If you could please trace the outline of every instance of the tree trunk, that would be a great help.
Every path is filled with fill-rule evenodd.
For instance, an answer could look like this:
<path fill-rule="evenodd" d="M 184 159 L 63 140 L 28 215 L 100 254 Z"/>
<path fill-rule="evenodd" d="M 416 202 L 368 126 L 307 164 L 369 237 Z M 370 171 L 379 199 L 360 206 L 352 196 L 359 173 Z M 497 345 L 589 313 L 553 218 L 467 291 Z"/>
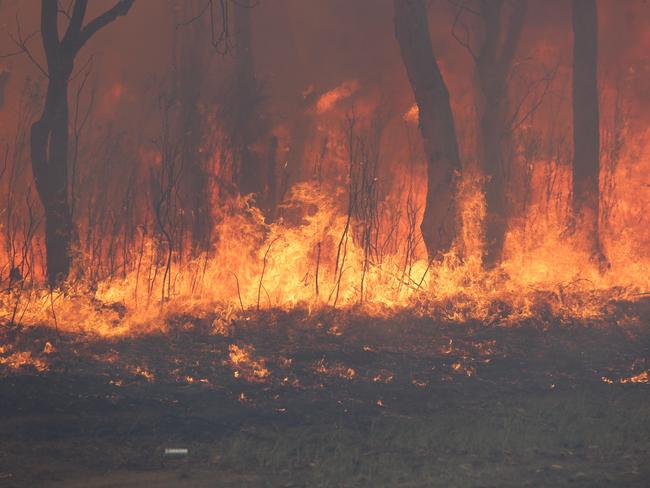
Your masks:
<path fill-rule="evenodd" d="M 11 73 L 10 71 L 2 71 L 0 74 L 0 110 L 4 109 L 5 99 L 5 91 L 9 81 Z"/>
<path fill-rule="evenodd" d="M 258 196 L 262 193 L 262 176 L 260 160 L 257 154 L 251 149 L 259 137 L 261 132 L 259 125 L 259 98 L 252 55 L 251 6 L 236 3 L 233 7 L 234 11 L 235 41 L 235 57 L 236 81 L 235 96 L 238 112 L 235 116 L 235 149 L 237 153 L 238 167 L 238 185 L 240 193 L 244 195 L 252 193 Z"/>
<path fill-rule="evenodd" d="M 92 20 L 86 26 L 82 26 L 88 4 L 88 0 L 75 0 L 68 18 L 68 27 L 63 37 L 59 38 L 58 26 L 59 4 L 57 0 L 41 0 L 41 34 L 47 65 L 48 85 L 44 107 L 41 117 L 32 125 L 30 142 L 32 169 L 36 187 L 45 212 L 45 238 L 48 282 L 52 286 L 60 285 L 68 276 L 71 263 L 70 247 L 73 227 L 69 204 L 67 168 L 68 164 L 68 86 L 76 54 L 96 32 L 119 17 L 127 14 L 135 0 L 119 0 L 114 6 Z"/>
<path fill-rule="evenodd" d="M 485 178 L 484 188 L 486 208 L 484 265 L 488 270 L 499 264 L 502 258 L 503 249 L 507 230 L 508 210 L 506 195 L 506 172 L 502 149 L 505 135 L 503 129 L 504 120 L 501 97 L 504 93 L 500 90 L 484 91 L 485 102 L 484 109 L 480 122 L 481 160 L 482 173 Z"/>
<path fill-rule="evenodd" d="M 485 37 L 479 53 L 476 59 L 476 84 L 479 97 L 479 111 L 480 163 L 485 180 L 484 187 L 486 206 L 484 266 L 489 270 L 501 262 L 510 213 L 509 208 L 514 206 L 508 200 L 507 188 L 509 183 L 507 175 L 507 162 L 502 149 L 511 144 L 510 129 L 507 125 L 508 107 L 507 78 L 511 70 L 527 9 L 527 1 L 517 0 L 514 4 L 504 35 L 502 27 L 503 0 L 492 0 L 482 3 L 481 14 L 485 23 Z"/>
<path fill-rule="evenodd" d="M 394 0 L 395 24 L 395 32 L 403 60 L 415 97 L 419 112 L 419 125 L 423 140 L 424 149 L 427 159 L 427 170 L 428 182 L 425 209 L 421 229 L 430 260 L 437 258 L 450 249 L 459 231 L 460 221 L 457 203 L 459 179 L 461 168 L 456 135 L 448 91 L 433 52 L 428 29 L 426 8 L 423 0 Z"/>
<path fill-rule="evenodd" d="M 206 157 L 201 150 L 204 132 L 203 118 L 199 108 L 203 83 L 206 77 L 206 68 L 209 55 L 205 41 L 206 30 L 202 18 L 193 23 L 192 29 L 174 29 L 175 34 L 173 51 L 174 59 L 174 98 L 180 103 L 179 124 L 183 177 L 181 183 L 183 194 L 181 201 L 184 218 L 191 231 L 192 251 L 195 254 L 209 249 L 213 224 L 212 220 L 209 182 L 206 167 Z M 184 15 L 188 18 L 198 18 L 197 6 L 189 3 L 184 3 Z"/>
<path fill-rule="evenodd" d="M 277 137 L 271 136 L 269 144 L 269 155 L 267 163 L 267 173 L 266 180 L 267 184 L 266 191 L 266 221 L 269 223 L 274 221 L 276 216 L 276 211 L 278 203 L 278 184 L 277 163 L 278 141 Z"/>
<path fill-rule="evenodd" d="M 573 164 L 573 189 L 572 210 L 578 236 L 586 240 L 589 251 L 602 270 L 607 265 L 599 234 L 599 177 L 600 169 L 599 150 L 600 146 L 599 127 L 599 108 L 597 78 L 597 8 L 595 0 L 573 0 L 572 9 L 572 19 L 574 42 L 573 67 L 573 140 L 574 147 Z"/>
<path fill-rule="evenodd" d="M 70 246 L 72 235 L 72 225 L 68 197 L 67 159 L 68 151 L 68 99 L 67 90 L 69 73 L 63 72 L 59 74 L 51 74 L 47 90 L 45 106 L 41 118 L 32 125 L 31 134 L 31 151 L 32 169 L 37 190 L 45 211 L 45 237 L 48 283 L 53 286 L 57 285 L 67 278 L 71 264 Z"/>

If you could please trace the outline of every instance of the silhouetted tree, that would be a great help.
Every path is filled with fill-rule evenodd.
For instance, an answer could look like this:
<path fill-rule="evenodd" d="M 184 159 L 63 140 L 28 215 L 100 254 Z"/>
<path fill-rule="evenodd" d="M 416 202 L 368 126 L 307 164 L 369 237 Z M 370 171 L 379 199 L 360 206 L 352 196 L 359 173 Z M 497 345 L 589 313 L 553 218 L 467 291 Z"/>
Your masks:
<path fill-rule="evenodd" d="M 178 125 L 180 150 L 179 154 L 182 171 L 180 184 L 182 193 L 181 204 L 185 221 L 190 229 L 193 252 L 209 250 L 211 231 L 213 227 L 210 198 L 209 175 L 206 169 L 206 156 L 201 149 L 205 129 L 203 115 L 200 110 L 201 94 L 204 82 L 208 74 L 210 51 L 204 40 L 206 33 L 206 21 L 197 16 L 195 3 L 182 1 L 177 5 L 182 8 L 183 16 L 197 19 L 192 24 L 191 29 L 175 27 L 173 53 L 174 58 L 173 81 L 173 98 L 178 104 Z"/>
<path fill-rule="evenodd" d="M 427 163 L 428 184 L 425 210 L 421 227 L 424 240 L 430 259 L 434 259 L 449 250 L 458 232 L 460 223 L 457 199 L 459 179 L 461 168 L 456 135 L 448 91 L 433 52 L 427 22 L 427 14 L 424 0 L 394 0 L 395 24 L 395 31 L 402 57 L 415 97 L 419 112 L 419 125 L 423 140 Z"/>
<path fill-rule="evenodd" d="M 574 44 L 573 63 L 573 143 L 574 149 L 573 158 L 572 219 L 579 236 L 586 239 L 589 251 L 602 270 L 608 265 L 603 251 L 599 229 L 599 206 L 600 196 L 599 185 L 600 163 L 599 107 L 597 82 L 598 46 L 597 7 L 595 0 L 572 0 L 572 19 Z"/>
<path fill-rule="evenodd" d="M 251 193 L 260 196 L 263 190 L 263 176 L 260 157 L 253 149 L 253 145 L 258 141 L 262 131 L 260 124 L 260 94 L 255 73 L 252 49 L 251 12 L 253 7 L 245 3 L 234 3 L 233 10 L 235 63 L 234 102 L 233 113 L 234 123 L 232 130 L 234 156 L 237 170 L 237 182 L 240 193 L 245 195 Z"/>
<path fill-rule="evenodd" d="M 527 7 L 526 0 L 515 0 L 511 13 L 505 26 L 502 26 L 504 0 L 490 0 L 480 2 L 480 11 L 485 23 L 485 32 L 483 42 L 476 58 L 476 80 L 482 100 L 479 104 L 480 110 L 481 166 L 486 179 L 484 188 L 486 201 L 486 213 L 485 234 L 486 244 L 484 264 L 487 268 L 493 267 L 501 261 L 509 213 L 506 194 L 507 188 L 506 163 L 503 153 L 503 147 L 511 142 L 507 121 L 509 108 L 507 83 L 522 30 Z"/>
<path fill-rule="evenodd" d="M 486 204 L 485 245 L 484 266 L 491 269 L 501 261 L 509 214 L 509 206 L 507 196 L 507 162 L 504 157 L 503 148 L 511 145 L 509 117 L 508 88 L 507 84 L 520 38 L 527 9 L 527 0 L 514 0 L 510 3 L 503 0 L 477 0 L 468 7 L 465 2 L 460 2 L 452 31 L 453 35 L 470 53 L 475 63 L 475 78 L 479 123 L 479 163 L 485 179 L 484 189 Z M 476 49 L 470 41 L 470 29 L 459 21 L 464 11 L 479 18 L 483 25 L 481 39 Z M 459 37 L 458 25 L 464 26 L 464 37 Z M 512 4 L 510 10 L 503 7 L 508 3 Z"/>
<path fill-rule="evenodd" d="M 45 214 L 45 234 L 47 269 L 47 278 L 51 285 L 59 284 L 68 277 L 71 261 L 70 247 L 73 227 L 69 204 L 67 167 L 68 163 L 69 127 L 68 86 L 73 69 L 75 57 L 88 40 L 98 31 L 119 17 L 127 14 L 135 0 L 122 0 L 83 26 L 88 0 L 78 0 L 74 2 L 66 31 L 61 39 L 59 35 L 58 17 L 60 10 L 58 0 L 41 0 L 41 35 L 46 58 L 48 83 L 42 115 L 31 127 L 31 151 L 32 169 L 36 186 Z"/>

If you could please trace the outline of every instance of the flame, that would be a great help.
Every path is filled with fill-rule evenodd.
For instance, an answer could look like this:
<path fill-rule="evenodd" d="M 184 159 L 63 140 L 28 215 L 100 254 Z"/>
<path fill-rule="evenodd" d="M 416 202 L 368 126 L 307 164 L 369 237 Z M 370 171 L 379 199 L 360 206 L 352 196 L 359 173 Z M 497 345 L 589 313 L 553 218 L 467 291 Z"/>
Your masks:
<path fill-rule="evenodd" d="M 335 377 L 348 380 L 353 380 L 357 376 L 357 372 L 353 368 L 345 366 L 344 364 L 337 362 L 332 364 L 328 364 L 326 360 L 323 358 L 314 364 L 314 370 L 318 373 L 327 376 Z"/>
<path fill-rule="evenodd" d="M 265 362 L 263 358 L 257 359 L 254 358 L 254 350 L 252 346 L 247 345 L 241 346 L 232 343 L 229 347 L 229 361 L 235 378 L 243 377 L 247 382 L 260 382 L 265 380 L 271 373 L 265 366 Z"/>
<path fill-rule="evenodd" d="M 212 322 L 212 334 L 236 338 L 232 319 L 256 310 L 304 308 L 312 312 L 322 309 L 362 307 L 369 316 L 396 314 L 406 309 L 414 313 L 456 322 L 477 321 L 508 326 L 530 318 L 564 321 L 605 318 L 614 300 L 634 300 L 650 289 L 650 257 L 650 219 L 644 207 L 650 196 L 650 130 L 627 132 L 615 166 L 603 178 L 603 193 L 608 213 L 602 236 L 612 268 L 603 273 L 592 261 L 579 237 L 565 235 L 571 179 L 570 168 L 561 161 L 538 159 L 529 161 L 530 187 L 526 208 L 509 226 L 502 265 L 489 272 L 481 268 L 485 207 L 482 177 L 468 164 L 464 171 L 459 196 L 463 226 L 454 248 L 440 260 L 429 263 L 419 230 L 426 193 L 423 162 L 397 144 L 386 154 L 389 169 L 371 176 L 363 184 L 387 186 L 379 198 L 364 203 L 373 208 L 366 215 L 348 214 L 354 174 L 349 167 L 369 161 L 351 162 L 348 141 L 340 129 L 346 99 L 354 98 L 363 132 L 355 136 L 369 153 L 370 114 L 380 112 L 380 96 L 362 89 L 357 80 L 347 80 L 317 98 L 315 110 L 307 110 L 327 144 L 311 142 L 303 155 L 307 167 L 314 153 L 327 149 L 326 178 L 309 178 L 288 186 L 276 218 L 271 224 L 251 196 L 238 196 L 224 184 L 210 186 L 211 246 L 201 253 L 194 252 L 187 236 L 180 234 L 171 239 L 162 236 L 148 206 L 138 207 L 132 220 L 141 223 L 128 244 L 95 237 L 96 242 L 89 243 L 84 233 L 87 222 L 79 217 L 79 243 L 75 253 L 76 269 L 64 291 L 42 287 L 43 262 L 30 263 L 34 276 L 0 295 L 0 322 L 49 326 L 65 333 L 91 334 L 109 338 L 169 332 L 169 318 L 189 314 L 201 318 L 217 310 L 219 317 Z M 224 137 L 212 112 L 206 123 L 215 125 L 200 147 L 210 173 L 232 181 L 232 157 L 223 146 Z M 165 162 L 160 149 L 144 145 L 136 150 L 143 175 L 161 174 Z M 417 106 L 410 102 L 397 123 L 417 117 Z M 393 142 L 393 124 L 374 144 Z M 0 270 L 11 270 L 11 260 L 2 254 Z M 111 92 L 122 96 L 130 90 L 117 83 Z M 334 336 L 342 335 L 341 325 L 333 324 L 327 332 Z M 43 244 L 37 237 L 30 252 L 36 257 Z M 151 183 L 141 174 L 135 184 Z M 19 234 L 15 248 L 25 244 Z M 100 264 L 106 261 L 117 261 L 109 267 Z M 276 127 L 274 134 L 287 131 Z"/>
<path fill-rule="evenodd" d="M 27 351 L 18 351 L 7 354 L 9 352 L 7 346 L 0 346 L 0 365 L 7 367 L 10 371 L 19 371 L 26 368 L 32 368 L 39 372 L 47 371 L 47 366 L 46 362 L 39 358 L 33 357 L 31 352 Z"/>
<path fill-rule="evenodd" d="M 637 257 L 632 240 L 624 240 L 611 248 L 612 271 L 602 275 L 576 243 L 552 232 L 552 224 L 541 226 L 536 243 L 521 230 L 514 229 L 508 234 L 506 258 L 499 269 L 488 273 L 480 269 L 480 238 L 465 231 L 462 245 L 467 251 L 465 261 L 459 261 L 453 251 L 439 262 L 429 264 L 422 253 L 405 268 L 404 248 L 397 247 L 395 252 L 369 257 L 347 226 L 347 216 L 340 212 L 341 191 L 331 193 L 312 183 L 302 183 L 292 188 L 289 201 L 302 213 L 298 225 L 281 219 L 271 224 L 265 223 L 263 214 L 242 197 L 231 200 L 215 232 L 220 238 L 209 255 L 172 262 L 167 274 L 174 279 L 170 287 L 163 287 L 164 267 L 155 263 L 158 247 L 153 240 L 144 240 L 139 260 L 150 267 L 147 273 L 135 268 L 124 276 L 104 279 L 91 291 L 80 280 L 65 292 L 31 289 L 28 294 L 3 294 L 0 298 L 2 318 L 9 320 L 17 303 L 22 324 L 47 324 L 63 331 L 94 334 L 111 337 L 167 331 L 166 316 L 189 313 L 200 316 L 218 305 L 223 314 L 213 325 L 214 333 L 228 336 L 231 332 L 228 317 L 243 309 L 306 307 L 310 309 L 363 305 L 368 314 L 382 315 L 406 308 L 456 321 L 479 320 L 509 324 L 544 313 L 556 317 L 588 319 L 603 317 L 612 298 L 629 299 L 650 287 L 647 261 Z M 483 209 L 479 196 L 466 199 L 463 219 L 469 229 L 479 220 Z M 159 292 L 166 289 L 162 318 Z M 329 328 L 331 335 L 341 335 L 338 325 Z M 396 233 L 405 231 L 398 226 Z"/>
<path fill-rule="evenodd" d="M 407 122 L 418 122 L 419 120 L 419 109 L 417 105 L 418 104 L 413 104 L 405 114 L 404 112 L 403 119 Z"/>
<path fill-rule="evenodd" d="M 452 369 L 455 373 L 463 375 L 470 377 L 475 375 L 476 371 L 474 367 L 470 365 L 466 365 L 461 362 L 456 362 L 452 364 Z"/>
<path fill-rule="evenodd" d="M 130 369 L 133 374 L 139 376 L 143 378 L 148 382 L 153 382 L 155 381 L 155 377 L 154 373 L 149 370 L 145 367 L 138 365 L 136 365 L 130 368 Z"/>
<path fill-rule="evenodd" d="M 394 378 L 394 377 L 393 373 L 387 370 L 381 370 L 376 374 L 372 377 L 372 381 L 376 383 L 383 383 L 387 384 L 392 382 Z"/>
<path fill-rule="evenodd" d="M 356 93 L 359 89 L 359 83 L 355 80 L 349 80 L 351 81 L 346 81 L 337 87 L 325 93 L 319 97 L 316 107 L 317 113 L 322 114 L 330 110 L 340 101 L 350 97 Z"/>
<path fill-rule="evenodd" d="M 622 378 L 620 379 L 620 383 L 624 384 L 629 383 L 643 383 L 648 384 L 649 382 L 649 375 L 648 371 L 644 371 L 636 375 L 626 378 Z"/>
<path fill-rule="evenodd" d="M 620 378 L 618 383 L 623 384 L 635 383 L 648 384 L 650 381 L 649 375 L 647 371 L 645 371 L 639 374 L 629 377 Z M 601 381 L 608 384 L 613 384 L 616 382 L 610 378 L 606 376 L 602 376 Z"/>

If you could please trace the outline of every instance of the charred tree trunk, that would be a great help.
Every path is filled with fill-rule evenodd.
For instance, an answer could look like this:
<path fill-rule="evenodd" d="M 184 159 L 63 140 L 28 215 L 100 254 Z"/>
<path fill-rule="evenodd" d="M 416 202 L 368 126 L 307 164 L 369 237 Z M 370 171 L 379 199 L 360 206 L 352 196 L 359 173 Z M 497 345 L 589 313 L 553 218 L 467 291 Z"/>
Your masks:
<path fill-rule="evenodd" d="M 60 40 L 58 30 L 59 5 L 57 0 L 41 0 L 41 35 L 47 63 L 48 86 L 43 111 L 40 118 L 32 125 L 30 145 L 33 176 L 45 215 L 45 238 L 48 282 L 53 286 L 60 284 L 67 278 L 71 263 L 72 222 L 69 203 L 67 166 L 68 161 L 68 86 L 76 55 L 86 42 L 100 29 L 120 16 L 127 14 L 134 0 L 121 0 L 111 8 L 82 27 L 88 1 L 84 0 L 75 1 L 65 35 Z"/>
<path fill-rule="evenodd" d="M 276 161 L 278 140 L 271 133 L 268 113 L 265 109 L 263 91 L 256 76 L 252 42 L 252 14 L 256 2 L 234 2 L 233 7 L 235 73 L 231 100 L 226 102 L 227 110 L 225 123 L 231 144 L 233 160 L 233 180 L 237 187 L 240 195 L 252 194 L 257 207 L 265 212 L 268 223 L 274 219 L 275 209 L 279 199 L 276 183 L 277 179 L 277 166 Z"/>
<path fill-rule="evenodd" d="M 236 113 L 234 126 L 236 159 L 238 164 L 238 186 L 241 195 L 252 194 L 259 196 L 262 192 L 261 165 L 259 157 L 253 150 L 253 146 L 260 136 L 259 123 L 259 97 L 252 53 L 251 14 L 252 7 L 243 3 L 234 3 L 235 49 L 235 67 L 236 71 L 235 90 Z"/>
<path fill-rule="evenodd" d="M 45 235 L 47 274 L 48 281 L 52 287 L 67 278 L 71 262 L 70 247 L 72 235 L 72 225 L 68 197 L 67 155 L 68 151 L 68 119 L 67 80 L 70 75 L 69 71 L 55 74 L 51 68 L 48 85 L 45 106 L 40 119 L 33 124 L 31 131 L 31 158 L 35 184 L 44 209 L 45 219 Z"/>
<path fill-rule="evenodd" d="M 191 30 L 175 30 L 174 61 L 174 99 L 180 103 L 179 121 L 182 167 L 183 214 L 190 232 L 193 253 L 209 250 L 212 230 L 212 220 L 209 181 L 206 169 L 206 158 L 201 149 L 204 132 L 203 120 L 199 108 L 202 87 L 205 80 L 208 54 L 204 39 L 206 29 L 195 9 L 193 4 L 184 3 L 185 15 L 197 19 Z"/>
<path fill-rule="evenodd" d="M 267 163 L 266 188 L 266 209 L 267 213 L 266 218 L 267 222 L 271 222 L 275 220 L 278 201 L 278 182 L 277 163 L 278 141 L 277 137 L 272 136 L 269 145 L 269 155 Z"/>
<path fill-rule="evenodd" d="M 427 161 L 428 184 L 425 210 L 421 227 L 423 237 L 430 259 L 438 258 L 443 253 L 450 249 L 459 229 L 460 222 L 457 200 L 459 178 L 461 167 L 455 129 L 448 91 L 433 52 L 427 24 L 426 8 L 423 0 L 394 0 L 396 38 L 400 47 L 402 57 L 415 97 L 419 112 L 419 125 L 423 140 Z"/>
<path fill-rule="evenodd" d="M 479 111 L 480 163 L 485 179 L 484 189 L 486 204 L 485 245 L 484 266 L 489 269 L 499 264 L 501 260 L 509 216 L 507 165 L 502 148 L 510 144 L 510 129 L 507 125 L 508 108 L 507 78 L 510 72 L 523 26 L 527 5 L 526 0 L 516 0 L 506 28 L 505 37 L 502 32 L 503 0 L 489 0 L 481 3 L 481 14 L 485 23 L 485 36 L 479 52 L 475 58 L 476 66 L 476 83 L 479 96 Z"/>
<path fill-rule="evenodd" d="M 600 198 L 599 185 L 600 161 L 599 106 L 597 80 L 597 55 L 598 37 L 596 0 L 573 0 L 572 9 L 572 19 L 574 42 L 573 65 L 573 189 L 572 208 L 574 221 L 578 235 L 586 240 L 589 252 L 602 270 L 608 265 L 602 247 L 599 230 L 599 202 Z"/>

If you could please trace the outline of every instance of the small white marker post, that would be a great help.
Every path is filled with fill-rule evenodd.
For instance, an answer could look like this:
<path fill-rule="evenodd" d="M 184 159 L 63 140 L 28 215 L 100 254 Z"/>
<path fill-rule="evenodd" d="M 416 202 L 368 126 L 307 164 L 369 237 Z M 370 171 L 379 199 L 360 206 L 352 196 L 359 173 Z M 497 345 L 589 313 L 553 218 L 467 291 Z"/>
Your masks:
<path fill-rule="evenodd" d="M 164 451 L 164 455 L 168 457 L 180 457 L 188 455 L 189 451 L 187 448 L 165 448 Z"/>

